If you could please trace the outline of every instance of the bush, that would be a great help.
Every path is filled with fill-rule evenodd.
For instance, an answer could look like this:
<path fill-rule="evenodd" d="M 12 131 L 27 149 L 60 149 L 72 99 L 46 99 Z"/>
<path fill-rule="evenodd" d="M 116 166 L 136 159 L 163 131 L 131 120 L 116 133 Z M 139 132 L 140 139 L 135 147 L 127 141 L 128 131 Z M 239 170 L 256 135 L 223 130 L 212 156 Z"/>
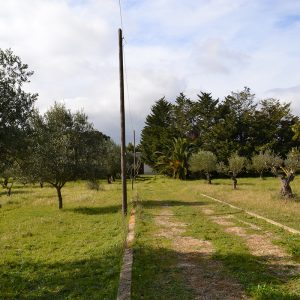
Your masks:
<path fill-rule="evenodd" d="M 100 182 L 97 180 L 91 180 L 87 181 L 87 188 L 91 190 L 95 190 L 100 191 L 98 190 L 102 190 L 104 189 L 100 186 Z"/>

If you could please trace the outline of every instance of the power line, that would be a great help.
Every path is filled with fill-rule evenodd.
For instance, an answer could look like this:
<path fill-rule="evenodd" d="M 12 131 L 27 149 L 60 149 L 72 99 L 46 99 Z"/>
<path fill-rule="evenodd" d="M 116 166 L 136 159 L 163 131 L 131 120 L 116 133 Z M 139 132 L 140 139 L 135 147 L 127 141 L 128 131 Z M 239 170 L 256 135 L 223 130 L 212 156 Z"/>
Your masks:
<path fill-rule="evenodd" d="M 132 131 L 134 130 L 133 121 L 131 110 L 131 100 L 129 88 L 128 81 L 128 77 L 126 59 L 126 51 L 125 47 L 123 51 L 124 61 L 124 69 L 125 81 L 127 93 L 128 106 L 129 114 L 129 118 Z M 119 4 L 120 20 L 122 30 L 124 33 L 123 24 L 123 20 L 122 9 L 121 0 L 118 0 Z M 123 41 L 122 42 L 126 41 L 125 40 L 124 35 L 123 37 Z M 123 44 L 124 46 L 124 43 Z"/>
<path fill-rule="evenodd" d="M 124 66 L 125 80 L 127 92 L 127 96 L 129 112 L 129 117 L 131 125 L 131 129 L 134 130 L 132 117 L 131 108 L 131 101 L 129 89 L 128 84 L 128 79 L 127 70 L 126 59 L 125 50 L 124 53 Z"/>
<path fill-rule="evenodd" d="M 127 92 L 128 107 L 129 113 L 129 117 L 132 130 L 134 137 L 134 173 L 135 171 L 135 131 L 133 125 L 131 109 L 131 103 L 129 87 L 128 82 L 128 77 L 126 61 L 126 56 L 125 52 L 123 48 L 125 40 L 124 36 L 122 35 L 121 34 L 122 38 L 122 44 L 121 42 L 122 48 L 122 53 L 123 59 L 122 59 L 124 66 L 124 74 Z M 122 32 L 124 31 L 123 27 L 123 20 L 122 11 L 121 0 L 119 0 L 120 21 L 121 25 L 121 30 L 118 30 Z M 138 191 L 137 184 L 135 184 L 136 189 L 136 193 L 135 198 L 137 201 L 138 197 Z M 126 212 L 127 210 L 127 191 L 126 193 Z M 133 201 L 135 200 L 133 199 L 132 199 Z M 125 128 L 125 123 L 124 126 Z M 134 177 L 135 179 L 135 174 Z"/>
<path fill-rule="evenodd" d="M 123 31 L 123 20 L 122 13 L 121 0 L 119 0 L 119 6 L 120 20 L 121 28 Z"/>

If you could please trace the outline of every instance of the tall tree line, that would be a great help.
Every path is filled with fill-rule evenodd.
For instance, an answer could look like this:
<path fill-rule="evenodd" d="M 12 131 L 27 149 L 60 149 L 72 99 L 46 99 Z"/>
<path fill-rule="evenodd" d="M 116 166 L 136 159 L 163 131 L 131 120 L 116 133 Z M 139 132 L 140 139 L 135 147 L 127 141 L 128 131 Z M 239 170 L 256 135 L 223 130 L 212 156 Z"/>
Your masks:
<path fill-rule="evenodd" d="M 152 106 L 150 114 L 146 118 L 145 126 L 141 135 L 141 148 L 144 162 L 152 167 L 157 171 L 161 171 L 160 161 L 162 154 L 167 155 L 174 140 L 183 139 L 194 147 L 192 151 L 196 152 L 200 149 L 204 151 L 212 151 L 216 156 L 218 161 L 228 162 L 228 158 L 235 153 L 248 158 L 262 151 L 269 150 L 283 157 L 294 147 L 299 146 L 299 141 L 293 139 L 295 126 L 299 121 L 299 117 L 292 114 L 290 103 L 282 103 L 278 100 L 271 98 L 258 101 L 249 88 L 245 87 L 242 91 L 232 92 L 222 100 L 212 98 L 211 93 L 201 92 L 196 99 L 190 99 L 182 93 L 172 103 L 164 98 L 160 99 Z"/>

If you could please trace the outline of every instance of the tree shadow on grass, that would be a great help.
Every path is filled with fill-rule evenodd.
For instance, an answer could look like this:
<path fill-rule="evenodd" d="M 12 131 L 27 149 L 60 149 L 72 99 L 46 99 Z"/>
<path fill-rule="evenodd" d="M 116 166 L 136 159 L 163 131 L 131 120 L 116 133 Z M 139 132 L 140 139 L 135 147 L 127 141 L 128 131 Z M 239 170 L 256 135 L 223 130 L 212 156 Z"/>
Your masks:
<path fill-rule="evenodd" d="M 121 210 L 122 206 L 120 205 L 110 205 L 112 206 L 96 207 L 79 207 L 70 209 L 66 209 L 63 211 L 70 211 L 76 213 L 90 215 L 97 215 L 108 214 L 117 213 Z"/>
<path fill-rule="evenodd" d="M 233 215 L 237 215 L 242 214 L 245 212 L 242 210 L 236 210 L 238 211 L 224 212 L 218 212 L 220 213 L 216 212 L 209 215 L 210 216 L 222 216 Z"/>
<path fill-rule="evenodd" d="M 16 190 L 13 188 L 12 188 L 10 197 L 13 197 L 15 195 L 29 194 L 31 192 L 26 190 L 21 189 L 23 190 Z M 0 196 L 5 196 L 9 197 L 7 194 L 8 190 L 7 189 L 3 189 L 0 193 Z"/>
<path fill-rule="evenodd" d="M 123 252 L 122 247 L 116 247 L 107 252 L 92 258 L 52 263 L 35 262 L 23 260 L 18 263 L 12 263 L 0 265 L 0 280 L 1 284 L 0 299 L 57 299 L 116 299 L 121 264 Z"/>
<path fill-rule="evenodd" d="M 229 182 L 213 182 L 212 180 L 212 185 L 218 185 L 231 186 L 233 185 L 231 181 Z M 239 186 L 252 186 L 256 184 L 252 183 L 248 183 L 240 182 L 238 181 L 237 185 L 237 189 Z"/>
<path fill-rule="evenodd" d="M 155 177 L 151 176 L 148 176 L 144 175 L 142 176 L 138 176 L 136 177 L 136 181 L 141 182 L 151 180 Z"/>
<path fill-rule="evenodd" d="M 223 263 L 224 269 L 214 269 L 213 258 L 209 258 L 199 253 L 183 253 L 161 247 L 155 248 L 136 245 L 134 251 L 135 257 L 133 267 L 133 285 L 132 300 L 145 299 L 194 299 L 197 297 L 189 285 L 189 281 L 191 274 L 190 265 L 195 265 L 200 272 L 200 276 L 199 280 L 206 282 L 202 286 L 204 290 L 202 296 L 208 299 L 234 299 L 229 297 L 228 292 L 235 292 L 230 290 L 230 285 L 219 289 L 217 293 L 220 297 L 209 297 L 208 289 L 213 294 L 218 282 L 222 282 L 222 279 L 233 278 L 242 285 L 247 294 L 257 299 L 264 300 L 294 300 L 299 299 L 299 295 L 294 295 L 285 291 L 282 285 L 296 278 L 292 276 L 288 276 L 278 279 L 274 274 L 281 272 L 283 267 L 280 264 L 272 266 L 271 272 L 263 259 L 258 262 L 257 258 L 249 254 L 237 254 L 231 253 L 224 255 L 215 255 L 214 259 Z M 185 271 L 181 266 L 182 262 L 187 266 Z M 241 299 L 240 295 L 236 295 L 236 299 Z"/>
<path fill-rule="evenodd" d="M 198 206 L 210 204 L 209 202 L 199 201 L 193 201 L 167 200 L 144 200 L 139 203 L 141 203 L 143 207 L 147 208 L 156 207 L 160 207 L 167 206 L 165 207 L 171 206 L 169 207 L 180 206 Z"/>
<path fill-rule="evenodd" d="M 8 263 L 0 265 L 0 280 L 1 284 L 0 299 L 37 299 L 42 300 L 51 299 L 116 299 L 123 251 L 122 247 L 116 247 L 94 257 L 53 263 L 35 262 L 31 259 Z M 194 299 L 192 290 L 188 286 L 188 281 L 190 274 L 186 273 L 179 267 L 178 262 L 191 260 L 191 253 L 183 253 L 161 247 L 157 248 L 136 245 L 134 249 L 133 282 L 132 300 L 143 299 Z M 217 275 L 228 277 L 228 271 L 243 285 L 250 295 L 262 300 L 294 300 L 299 299 L 299 295 L 293 295 L 283 291 L 281 285 L 299 277 L 286 276 L 279 280 L 274 274 L 282 272 L 282 265 L 272 265 L 272 273 L 261 258 L 260 262 L 249 254 L 238 254 L 230 253 L 225 255 L 217 254 L 214 258 L 222 262 L 227 269 L 222 273 L 214 274 L 213 264 L 207 263 L 212 268 L 204 279 L 209 286 L 211 280 Z M 199 263 L 201 269 L 201 260 L 208 260 L 199 253 L 192 253 L 193 263 Z M 223 299 L 228 299 L 225 294 Z"/>

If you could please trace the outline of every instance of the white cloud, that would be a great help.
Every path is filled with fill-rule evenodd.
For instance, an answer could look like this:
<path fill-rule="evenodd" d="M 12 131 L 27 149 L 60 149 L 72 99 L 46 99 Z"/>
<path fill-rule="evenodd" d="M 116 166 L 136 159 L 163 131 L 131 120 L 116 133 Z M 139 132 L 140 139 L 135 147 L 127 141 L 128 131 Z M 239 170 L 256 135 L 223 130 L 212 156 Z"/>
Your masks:
<path fill-rule="evenodd" d="M 300 111 L 300 85 L 296 85 L 298 86 L 294 86 L 285 88 L 279 88 L 271 89 L 265 92 L 265 96 L 273 98 L 278 98 L 285 102 L 291 102 L 293 110 L 299 113 Z"/>
<path fill-rule="evenodd" d="M 300 2 L 291 0 L 282 1 L 210 0 L 193 1 L 155 0 L 149 1 L 123 0 L 123 18 L 125 29 L 125 45 L 130 104 L 126 103 L 128 136 L 133 126 L 137 131 L 142 128 L 144 120 L 155 100 L 165 96 L 170 100 L 174 100 L 180 91 L 193 98 L 201 89 L 210 92 L 216 97 L 222 98 L 232 90 L 242 89 L 246 85 L 252 88 L 259 98 L 272 96 L 286 101 L 291 100 L 296 112 L 300 113 L 300 92 L 299 88 L 300 42 L 298 38 L 300 27 L 298 20 L 300 13 Z M 10 48 L 35 70 L 29 89 L 40 94 L 37 104 L 42 112 L 56 101 L 64 101 L 66 105 L 74 110 L 84 108 L 94 123 L 99 129 L 118 140 L 119 134 L 119 93 L 117 31 L 120 23 L 118 1 L 114 0 L 1 0 L 0 19 L 0 48 Z"/>

